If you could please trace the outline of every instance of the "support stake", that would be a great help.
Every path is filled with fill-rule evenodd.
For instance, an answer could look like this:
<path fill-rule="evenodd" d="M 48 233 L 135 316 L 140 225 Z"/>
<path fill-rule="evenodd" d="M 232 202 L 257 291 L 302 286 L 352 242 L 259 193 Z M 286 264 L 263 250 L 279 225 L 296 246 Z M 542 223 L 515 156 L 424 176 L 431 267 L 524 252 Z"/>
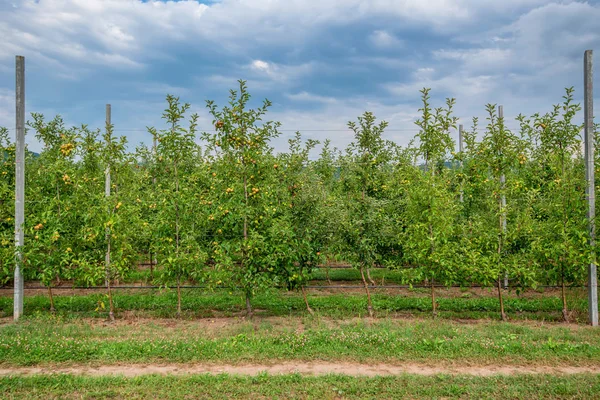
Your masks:
<path fill-rule="evenodd" d="M 594 129 L 593 110 L 593 50 L 586 50 L 584 54 L 584 119 L 585 143 L 586 187 L 586 192 L 588 204 L 588 211 L 589 243 L 593 250 L 595 243 L 595 169 Z M 588 267 L 588 289 L 589 321 L 592 326 L 598 326 L 598 309 L 597 286 L 597 267 L 594 255 Z"/>
<path fill-rule="evenodd" d="M 501 199 L 501 206 L 503 210 L 502 215 L 502 227 L 503 235 L 506 235 L 507 224 L 506 209 L 506 199 L 505 188 L 506 178 L 503 172 L 500 178 L 501 188 L 502 192 Z M 502 126 L 504 126 L 504 118 L 503 107 L 501 104 L 498 108 L 498 116 L 502 123 Z M 508 288 L 508 272 L 505 272 L 503 286 L 504 290 Z"/>
<path fill-rule="evenodd" d="M 459 151 L 461 154 L 461 159 L 459 163 L 459 165 L 461 173 L 463 173 L 463 163 L 462 156 L 463 158 L 462 152 L 463 154 L 463 126 L 461 123 L 459 126 Z M 460 195 L 460 202 L 463 203 L 464 201 L 464 193 L 463 188 L 461 182 Z"/>
<path fill-rule="evenodd" d="M 107 248 L 105 256 L 105 286 L 109 289 L 110 272 L 109 274 L 110 266 L 110 228 L 106 227 L 106 236 Z M 111 194 L 111 184 L 110 165 L 107 165 L 105 172 L 105 197 L 109 198 Z M 107 103 L 106 108 L 106 124 L 107 130 L 111 123 L 111 105 Z"/>
<path fill-rule="evenodd" d="M 23 302 L 24 290 L 23 273 L 22 269 L 23 265 L 23 260 L 22 247 L 24 244 L 24 197 L 25 175 L 25 58 L 22 56 L 16 56 L 16 133 L 15 176 L 15 260 L 14 283 L 14 310 L 13 317 L 16 322 L 23 313 Z"/>

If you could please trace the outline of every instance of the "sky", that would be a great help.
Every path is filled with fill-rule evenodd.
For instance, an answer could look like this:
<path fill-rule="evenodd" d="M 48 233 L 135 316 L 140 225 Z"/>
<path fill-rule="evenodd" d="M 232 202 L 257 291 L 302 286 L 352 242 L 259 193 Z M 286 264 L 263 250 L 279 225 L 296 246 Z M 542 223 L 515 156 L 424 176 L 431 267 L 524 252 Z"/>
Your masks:
<path fill-rule="evenodd" d="M 16 54 L 26 57 L 26 111 L 43 113 L 48 119 L 60 114 L 68 125 L 104 126 L 105 104 L 111 103 L 116 134 L 127 136 L 131 146 L 151 142 L 146 126 L 165 127 L 161 117 L 167 94 L 177 95 L 200 115 L 199 129 L 212 130 L 212 123 L 204 102 L 210 99 L 222 106 L 239 79 L 246 79 L 254 107 L 267 97 L 273 104 L 267 118 L 282 122 L 282 135 L 273 143 L 277 151 L 286 150 L 287 140 L 299 130 L 305 138 L 330 139 L 335 147 L 344 148 L 353 138 L 346 124 L 368 110 L 390 123 L 384 137 L 405 146 L 418 131 L 414 123 L 419 114 L 421 88 L 431 88 L 432 106 L 443 106 L 446 98 L 456 98 L 455 114 L 466 127 L 476 115 L 485 124 L 485 104 L 503 104 L 508 128 L 518 128 L 515 115 L 550 112 L 552 105 L 561 102 L 565 87 L 574 86 L 576 101 L 583 102 L 583 52 L 594 48 L 597 67 L 600 63 L 600 1 L 518 0 L 217 0 L 209 1 L 71 0 L 0 0 L 0 125 L 14 129 L 14 71 Z M 31 133 L 27 137 L 29 148 L 37 152 L 41 148 Z M 598 71 L 595 80 L 597 94 L 600 90 Z M 595 102 L 596 116 L 600 111 L 600 102 Z"/>

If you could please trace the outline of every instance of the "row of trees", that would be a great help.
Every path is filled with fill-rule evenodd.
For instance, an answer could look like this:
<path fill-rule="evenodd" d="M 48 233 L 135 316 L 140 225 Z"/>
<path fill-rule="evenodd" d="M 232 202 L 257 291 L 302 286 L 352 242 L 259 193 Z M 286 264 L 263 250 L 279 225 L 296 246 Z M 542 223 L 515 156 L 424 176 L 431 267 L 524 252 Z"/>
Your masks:
<path fill-rule="evenodd" d="M 569 318 L 565 287 L 585 283 L 585 270 L 593 251 L 587 244 L 585 189 L 580 127 L 575 121 L 579 106 L 573 103 L 573 89 L 567 89 L 563 102 L 547 113 L 518 117 L 520 132 L 509 131 L 494 105 L 488 105 L 485 129 L 479 133 L 477 118 L 464 134 L 465 150 L 457 153 L 450 132 L 457 128 L 453 98 L 440 107 L 431 106 L 429 90 L 423 88 L 416 140 L 404 148 L 384 139 L 386 125 L 368 111 L 349 124 L 355 140 L 342 152 L 325 141 L 316 160 L 308 156 L 320 142 L 302 139 L 299 133 L 289 140 L 289 151 L 275 154 L 269 143 L 280 134 L 279 123 L 264 121 L 271 103 L 265 101 L 261 108 L 249 109 L 250 96 L 242 80 L 238 91 L 231 91 L 228 104 L 221 108 L 211 101 L 207 103 L 216 130 L 199 134 L 196 114 L 187 117 L 189 106 L 168 95 L 164 129 L 149 128 L 155 145 L 128 151 L 126 138 L 114 136 L 112 124 L 101 131 L 82 127 L 67 127 L 59 116 L 49 121 L 35 113 L 28 125 L 44 147 L 40 155 L 27 154 L 26 181 L 26 234 L 24 257 L 26 278 L 39 280 L 47 287 L 52 306 L 52 287 L 63 279 L 86 285 L 106 284 L 127 277 L 141 259 L 157 260 L 156 283 L 178 287 L 178 313 L 181 309 L 181 285 L 187 282 L 203 283 L 207 288 L 228 286 L 244 292 L 248 315 L 252 315 L 252 297 L 256 292 L 276 285 L 303 291 L 314 267 L 335 255 L 347 261 L 360 271 L 368 302 L 368 313 L 373 314 L 369 288 L 369 269 L 376 265 L 399 269 L 406 284 L 427 283 L 431 288 L 432 308 L 436 311 L 435 286 L 478 284 L 497 287 L 503 320 L 502 281 L 507 275 L 513 287 L 524 288 L 556 283 L 563 288 L 563 319 Z M 14 146 L 5 130 L 0 130 L 0 175 L 0 278 L 4 284 L 11 279 L 14 263 Z M 104 186 L 106 174 L 110 174 L 110 196 Z"/>

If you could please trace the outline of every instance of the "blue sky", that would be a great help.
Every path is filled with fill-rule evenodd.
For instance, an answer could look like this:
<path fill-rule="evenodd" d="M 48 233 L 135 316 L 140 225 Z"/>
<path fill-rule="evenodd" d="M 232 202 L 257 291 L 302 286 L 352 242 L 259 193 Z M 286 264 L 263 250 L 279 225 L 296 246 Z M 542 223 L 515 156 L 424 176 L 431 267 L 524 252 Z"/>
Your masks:
<path fill-rule="evenodd" d="M 222 104 L 238 79 L 246 79 L 256 105 L 266 97 L 273 102 L 271 118 L 282 122 L 283 135 L 275 144 L 276 149 L 285 149 L 287 139 L 298 129 L 307 137 L 322 139 L 328 137 L 341 148 L 353 139 L 345 124 L 367 110 L 391 123 L 385 136 L 404 146 L 414 135 L 421 87 L 431 87 L 435 106 L 442 105 L 445 97 L 457 98 L 456 114 L 466 126 L 474 115 L 485 119 L 484 108 L 487 103 L 503 104 L 509 127 L 516 127 L 515 115 L 549 111 L 552 105 L 561 101 L 565 86 L 575 86 L 577 100 L 581 102 L 583 51 L 594 48 L 597 68 L 600 72 L 600 5 L 598 1 L 484 0 L 245 0 L 183 1 L 97 0 L 0 0 L 0 125 L 14 127 L 14 58 L 17 54 L 26 56 L 27 80 L 27 112 L 43 112 L 48 118 L 60 113 L 69 124 L 102 127 L 105 103 L 112 103 L 114 128 L 134 145 L 150 141 L 145 126 L 159 126 L 167 92 L 179 96 L 201 115 L 200 128 L 211 129 L 204 101 L 211 98 Z M 30 134 L 30 147 L 35 150 L 40 148 Z M 600 89 L 596 72 L 596 93 Z"/>

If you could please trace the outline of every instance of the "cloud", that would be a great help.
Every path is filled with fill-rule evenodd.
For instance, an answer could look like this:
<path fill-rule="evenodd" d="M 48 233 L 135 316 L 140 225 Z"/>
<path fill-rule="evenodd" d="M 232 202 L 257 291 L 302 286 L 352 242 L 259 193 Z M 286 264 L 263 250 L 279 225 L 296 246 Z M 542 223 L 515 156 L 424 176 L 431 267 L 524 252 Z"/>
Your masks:
<path fill-rule="evenodd" d="M 309 62 L 295 65 L 289 64 L 280 64 L 259 59 L 255 59 L 244 65 L 236 64 L 229 66 L 227 75 L 219 73 L 206 76 L 196 76 L 195 81 L 202 85 L 208 84 L 212 87 L 218 87 L 222 89 L 226 89 L 237 88 L 239 85 L 238 80 L 243 79 L 251 90 L 260 92 L 272 90 L 280 90 L 286 88 L 292 88 L 301 83 L 303 78 L 309 75 L 317 68 L 317 64 L 313 62 Z M 321 67 L 323 71 L 326 67 Z"/>
<path fill-rule="evenodd" d="M 15 96 L 14 91 L 0 88 L 0 127 L 5 127 L 10 129 L 14 128 L 15 122 Z"/>
<path fill-rule="evenodd" d="M 191 92 L 188 88 L 169 85 L 164 83 L 156 82 L 137 82 L 132 85 L 133 87 L 142 92 L 152 94 L 156 94 L 164 96 L 167 94 L 170 94 L 176 96 L 183 96 L 188 94 Z"/>
<path fill-rule="evenodd" d="M 291 100 L 296 101 L 306 102 L 323 103 L 336 103 L 337 99 L 330 97 L 317 95 L 303 91 L 295 94 L 287 94 L 286 97 Z"/>
<path fill-rule="evenodd" d="M 559 0 L 510 0 L 498 2 L 475 0 L 322 0 L 314 3 L 303 0 L 222 0 L 217 2 L 114 0 L 22 0 L 13 6 L 0 0 L 0 118 L 12 124 L 12 97 L 4 108 L 2 96 L 13 88 L 14 54 L 27 56 L 28 80 L 28 110 L 62 113 L 66 120 L 101 125 L 103 104 L 113 103 L 115 124 L 121 129 L 139 129 L 129 133 L 132 143 L 145 138 L 144 125 L 160 125 L 165 95 L 170 92 L 197 107 L 204 119 L 204 99 L 215 99 L 220 105 L 226 101 L 227 90 L 238 86 L 237 79 L 245 79 L 256 103 L 264 96 L 274 101 L 273 117 L 281 118 L 287 130 L 304 129 L 321 137 L 332 135 L 335 144 L 348 143 L 346 124 L 367 109 L 392 122 L 390 134 L 404 144 L 415 132 L 413 121 L 419 105 L 419 89 L 431 86 L 434 104 L 440 105 L 444 97 L 457 97 L 457 112 L 464 122 L 474 115 L 481 116 L 486 102 L 504 103 L 507 116 L 546 110 L 559 100 L 565 86 L 575 85 L 580 96 L 583 49 L 600 47 L 598 24 L 600 9 L 597 3 Z"/>
<path fill-rule="evenodd" d="M 259 77 L 266 78 L 282 82 L 288 81 L 292 79 L 296 79 L 313 71 L 314 65 L 313 63 L 305 63 L 297 65 L 286 65 L 278 64 L 261 60 L 253 60 L 247 67 Z"/>
<path fill-rule="evenodd" d="M 354 138 L 353 133 L 347 126 L 349 121 L 354 121 L 366 111 L 372 111 L 379 121 L 384 120 L 390 123 L 384 134 L 384 138 L 395 142 L 401 145 L 407 145 L 419 130 L 413 123 L 419 116 L 417 108 L 403 103 L 384 104 L 374 98 L 355 98 L 350 100 L 339 99 L 321 102 L 317 108 L 308 110 L 300 110 L 287 107 L 284 109 L 274 106 L 267 118 L 282 122 L 282 135 L 273 142 L 276 151 L 285 151 L 287 147 L 287 139 L 292 137 L 296 131 L 300 131 L 304 138 L 310 138 L 320 140 L 331 139 L 333 145 L 341 149 L 345 148 Z M 301 97 L 309 97 L 311 94 L 301 95 Z"/>
<path fill-rule="evenodd" d="M 250 68 L 251 68 L 258 71 L 263 71 L 267 73 L 267 74 L 271 74 L 273 69 L 273 67 L 267 62 L 260 60 L 255 60 L 250 64 Z"/>
<path fill-rule="evenodd" d="M 509 64 L 514 61 L 513 50 L 509 48 L 476 48 L 474 49 L 445 49 L 437 50 L 432 53 L 434 60 L 447 61 L 455 61 L 460 63 L 461 67 L 476 73 L 486 71 L 490 74 L 491 70 L 496 71 L 503 69 Z"/>
<path fill-rule="evenodd" d="M 459 104 L 468 104 L 469 108 L 478 106 L 483 108 L 485 104 L 493 101 L 491 96 L 502 81 L 496 76 L 488 75 L 473 75 L 463 72 L 457 72 L 450 74 L 438 74 L 431 68 L 421 68 L 414 72 L 413 77 L 408 83 L 398 84 L 388 84 L 383 87 L 396 97 L 414 99 L 419 96 L 419 91 L 424 88 L 431 88 L 431 93 L 434 98 L 456 98 Z"/>
<path fill-rule="evenodd" d="M 221 49 L 249 54 L 256 47 L 279 44 L 301 45 L 331 26 L 350 26 L 361 20 L 380 19 L 395 19 L 398 23 L 413 26 L 421 25 L 429 29 L 458 30 L 465 25 L 472 25 L 478 16 L 507 12 L 524 5 L 537 4 L 541 1 L 513 1 L 492 3 L 470 0 L 433 0 L 425 2 L 420 0 L 359 0 L 307 2 L 303 0 L 227 0 L 206 4 L 191 0 L 174 1 L 106 0 L 25 0 L 4 10 L 5 15 L 0 24 L 0 34 L 4 39 L 0 45 L 0 61 L 17 53 L 25 53 L 43 61 L 48 58 L 65 63 L 69 61 L 106 66 L 110 68 L 139 68 L 170 53 L 169 44 L 186 47 L 189 52 L 196 53 Z M 376 29 L 371 36 L 371 41 L 378 47 L 393 47 L 403 43 L 386 29 Z"/>
<path fill-rule="evenodd" d="M 396 37 L 386 31 L 382 30 L 375 30 L 369 37 L 370 41 L 377 47 L 382 48 L 395 48 L 403 45 L 404 43 Z"/>
<path fill-rule="evenodd" d="M 156 52 L 160 57 L 160 43 L 164 44 L 166 40 L 186 40 L 202 14 L 209 7 L 194 1 L 170 2 L 152 2 L 109 0 L 24 0 L 11 10 L 7 11 L 7 17 L 0 21 L 0 35 L 3 39 L 0 49 L 0 61 L 11 57 L 15 54 L 26 54 L 37 62 L 44 63 L 49 59 L 59 62 L 64 67 L 70 62 L 92 65 L 100 65 L 111 68 L 141 68 Z M 149 48 L 156 51 L 146 53 Z M 159 43 L 158 49 L 152 43 Z M 69 68 L 74 69 L 72 63 Z"/>
<path fill-rule="evenodd" d="M 432 87 L 432 94 L 438 101 L 445 97 L 457 97 L 457 113 L 465 120 L 470 115 L 483 116 L 484 105 L 488 103 L 504 104 L 508 121 L 515 127 L 514 118 L 518 113 L 529 114 L 549 111 L 552 104 L 561 102 L 565 87 L 575 86 L 576 92 L 576 101 L 582 101 L 582 61 L 584 49 L 600 47 L 600 32 L 594 28 L 600 18 L 600 6 L 588 3 L 564 2 L 541 5 L 528 10 L 501 26 L 474 33 L 462 33 L 444 47 L 431 51 L 431 58 L 423 62 L 420 68 L 413 68 L 409 79 L 402 82 L 386 82 L 381 86 L 393 96 L 409 96 L 422 87 Z"/>

